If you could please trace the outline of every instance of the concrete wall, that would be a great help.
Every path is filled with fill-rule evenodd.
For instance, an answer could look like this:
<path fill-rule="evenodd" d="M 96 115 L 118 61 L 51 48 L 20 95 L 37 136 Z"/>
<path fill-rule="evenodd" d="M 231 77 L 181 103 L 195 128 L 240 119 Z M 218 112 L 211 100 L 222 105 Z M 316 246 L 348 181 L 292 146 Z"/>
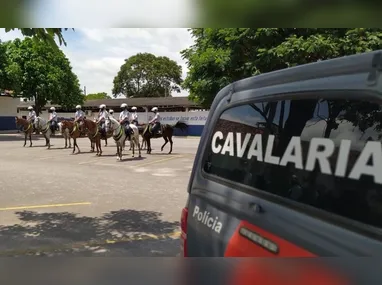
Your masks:
<path fill-rule="evenodd" d="M 4 96 L 0 96 L 0 131 L 15 130 L 16 130 L 15 118 L 18 114 L 17 113 L 17 107 L 20 103 L 20 99 L 19 98 L 15 98 Z"/>
<path fill-rule="evenodd" d="M 191 136 L 200 136 L 203 130 L 206 121 L 208 116 L 209 111 L 190 111 L 188 112 L 160 112 L 161 118 L 161 122 L 164 124 L 168 124 L 172 125 L 180 120 L 188 124 L 189 126 L 187 131 L 183 132 L 177 129 L 176 128 L 173 135 L 184 136 L 186 135 Z M 153 118 L 153 113 L 150 112 L 146 113 L 138 113 L 139 123 L 146 123 Z M 68 118 L 66 119 L 74 118 L 74 113 L 57 113 L 59 117 Z M 98 116 L 98 112 L 94 112 L 86 114 L 87 118 L 93 118 Z M 49 113 L 45 111 L 40 115 L 46 119 L 49 117 Z M 28 112 L 24 111 L 19 112 L 19 116 L 27 116 Z M 118 118 L 119 113 L 115 113 L 115 118 Z"/>

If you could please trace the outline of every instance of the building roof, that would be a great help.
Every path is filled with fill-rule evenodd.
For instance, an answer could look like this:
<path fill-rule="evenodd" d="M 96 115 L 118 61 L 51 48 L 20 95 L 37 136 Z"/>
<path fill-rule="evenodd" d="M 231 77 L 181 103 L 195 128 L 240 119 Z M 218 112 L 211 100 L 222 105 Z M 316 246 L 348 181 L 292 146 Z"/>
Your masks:
<path fill-rule="evenodd" d="M 191 101 L 186 97 L 159 97 L 149 98 L 133 98 L 115 99 L 111 99 L 93 100 L 85 101 L 83 105 L 84 108 L 98 108 L 100 104 L 105 104 L 109 108 L 115 107 L 119 107 L 122 103 L 126 103 L 130 106 L 144 107 L 147 106 L 152 107 L 150 106 L 167 107 L 200 107 L 199 105 Z M 32 104 L 33 106 L 33 102 L 20 102 L 20 105 L 18 105 L 18 108 L 25 108 Z M 58 105 L 52 104 L 54 105 L 47 104 L 45 107 L 55 106 L 56 107 L 61 107 Z"/>

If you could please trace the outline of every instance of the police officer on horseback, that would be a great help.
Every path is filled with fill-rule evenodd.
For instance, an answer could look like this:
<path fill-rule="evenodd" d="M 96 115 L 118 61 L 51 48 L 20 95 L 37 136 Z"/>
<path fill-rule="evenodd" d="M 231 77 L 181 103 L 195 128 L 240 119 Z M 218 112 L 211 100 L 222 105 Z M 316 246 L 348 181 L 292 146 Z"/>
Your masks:
<path fill-rule="evenodd" d="M 119 121 L 121 125 L 125 126 L 126 133 L 129 133 L 130 131 L 129 123 L 130 125 L 129 119 L 130 115 L 128 109 L 128 105 L 126 103 L 122 103 L 121 106 L 122 111 L 121 112 L 119 117 Z"/>
<path fill-rule="evenodd" d="M 55 107 L 51 107 L 49 110 L 50 115 L 49 118 L 48 123 L 50 124 L 50 128 L 53 134 L 58 128 L 58 124 L 57 119 L 58 121 L 57 114 L 55 111 Z"/>
<path fill-rule="evenodd" d="M 109 116 L 113 118 L 114 118 L 114 111 L 115 110 L 111 109 L 109 111 Z"/>
<path fill-rule="evenodd" d="M 34 112 L 34 108 L 31 106 L 29 106 L 28 109 L 29 111 L 28 116 L 27 118 L 28 122 L 32 123 L 33 131 L 34 132 L 36 132 L 37 131 L 35 127 L 35 120 L 37 116 L 35 110 Z"/>
<path fill-rule="evenodd" d="M 99 108 L 100 108 L 97 122 L 95 123 L 100 124 L 101 122 L 101 130 L 102 134 L 106 137 L 107 130 L 106 121 L 108 120 L 109 114 L 106 109 L 106 105 L 105 104 L 101 104 Z"/>
<path fill-rule="evenodd" d="M 153 107 L 151 110 L 155 115 L 154 114 L 154 118 L 148 123 L 152 125 L 151 133 L 154 134 L 158 133 L 158 135 L 161 128 L 160 117 L 157 107 Z"/>
<path fill-rule="evenodd" d="M 81 105 L 77 105 L 76 107 L 75 118 L 74 122 L 76 123 L 79 122 L 79 128 L 81 132 L 82 134 L 83 132 L 83 121 L 85 117 L 85 113 L 82 110 L 82 109 Z"/>
<path fill-rule="evenodd" d="M 138 120 L 137 107 L 134 106 L 130 109 L 132 110 L 131 117 L 131 123 L 137 126 L 138 128 Z"/>

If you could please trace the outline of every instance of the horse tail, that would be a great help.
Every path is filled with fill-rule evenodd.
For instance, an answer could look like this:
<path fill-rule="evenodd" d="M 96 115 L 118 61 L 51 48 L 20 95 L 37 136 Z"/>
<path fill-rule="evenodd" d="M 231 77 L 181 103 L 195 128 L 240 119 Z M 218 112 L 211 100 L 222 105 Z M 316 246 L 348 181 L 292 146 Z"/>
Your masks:
<path fill-rule="evenodd" d="M 186 123 L 179 121 L 177 123 L 171 126 L 173 129 L 177 129 L 177 128 L 181 130 L 181 131 L 185 131 L 188 127 L 188 125 Z"/>
<path fill-rule="evenodd" d="M 147 124 L 144 128 L 141 135 L 144 136 L 149 129 L 149 124 Z"/>

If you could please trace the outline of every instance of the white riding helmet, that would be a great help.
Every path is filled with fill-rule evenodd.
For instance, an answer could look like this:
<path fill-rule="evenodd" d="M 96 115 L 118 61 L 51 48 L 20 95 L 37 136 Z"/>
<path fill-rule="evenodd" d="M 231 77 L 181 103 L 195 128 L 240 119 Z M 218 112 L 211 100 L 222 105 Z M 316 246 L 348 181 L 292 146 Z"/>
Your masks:
<path fill-rule="evenodd" d="M 82 108 L 81 105 L 77 105 L 76 108 L 77 109 L 81 109 Z"/>
<path fill-rule="evenodd" d="M 51 107 L 50 109 L 51 111 L 55 111 L 55 107 Z"/>
<path fill-rule="evenodd" d="M 106 108 L 106 105 L 105 104 L 101 104 L 99 107 L 100 109 L 105 108 Z"/>
<path fill-rule="evenodd" d="M 33 110 L 33 108 L 34 107 L 30 106 L 29 105 L 28 110 Z"/>
<path fill-rule="evenodd" d="M 133 110 L 137 110 L 137 107 L 133 106 L 131 109 Z"/>
<path fill-rule="evenodd" d="M 154 107 L 150 110 L 153 112 L 157 112 L 158 110 L 158 108 L 156 107 Z"/>
<path fill-rule="evenodd" d="M 109 111 L 110 114 L 113 114 L 114 112 L 113 108 L 112 110 L 111 108 Z"/>
<path fill-rule="evenodd" d="M 122 103 L 120 107 L 123 108 L 125 108 L 129 106 L 125 103 Z"/>

